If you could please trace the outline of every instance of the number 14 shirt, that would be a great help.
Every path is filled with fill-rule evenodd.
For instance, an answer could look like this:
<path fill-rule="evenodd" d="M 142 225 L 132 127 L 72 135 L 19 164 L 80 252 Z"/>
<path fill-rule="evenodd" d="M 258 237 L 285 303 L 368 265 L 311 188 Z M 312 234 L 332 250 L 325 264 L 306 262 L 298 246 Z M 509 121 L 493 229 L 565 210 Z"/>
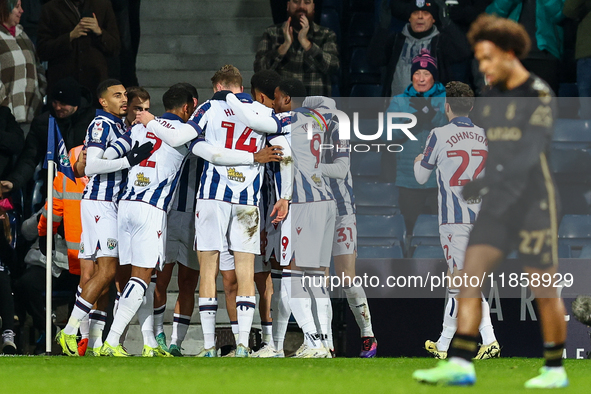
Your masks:
<path fill-rule="evenodd" d="M 200 106 L 188 123 L 198 130 L 199 136 L 194 143 L 203 143 L 208 142 L 212 145 L 226 148 L 246 151 L 254 153 L 264 147 L 266 135 L 254 131 L 241 122 L 229 105 L 225 100 L 212 99 L 207 101 Z M 251 165 L 228 166 L 216 165 L 205 161 L 197 198 L 223 201 L 237 204 L 258 206 L 263 178 L 263 167 L 258 162 Z M 253 102 L 249 94 L 240 93 L 235 95 L 239 100 L 252 106 L 252 110 L 263 116 L 273 116 L 273 110 L 257 102 Z M 281 129 L 279 123 L 277 132 Z"/>

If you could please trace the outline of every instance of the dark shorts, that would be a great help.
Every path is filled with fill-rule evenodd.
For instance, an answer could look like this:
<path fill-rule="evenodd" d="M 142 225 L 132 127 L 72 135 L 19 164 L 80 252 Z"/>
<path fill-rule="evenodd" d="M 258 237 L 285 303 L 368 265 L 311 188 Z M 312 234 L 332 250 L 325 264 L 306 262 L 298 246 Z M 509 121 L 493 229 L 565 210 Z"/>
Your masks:
<path fill-rule="evenodd" d="M 507 213 L 501 217 L 495 216 L 485 210 L 481 210 L 470 235 L 469 245 L 490 245 L 502 251 L 506 256 L 514 250 L 518 250 L 518 257 L 524 266 L 539 268 L 549 268 L 558 264 L 558 229 L 557 220 L 558 214 L 555 203 L 551 205 L 547 198 L 534 200 L 524 199 L 511 207 Z"/>

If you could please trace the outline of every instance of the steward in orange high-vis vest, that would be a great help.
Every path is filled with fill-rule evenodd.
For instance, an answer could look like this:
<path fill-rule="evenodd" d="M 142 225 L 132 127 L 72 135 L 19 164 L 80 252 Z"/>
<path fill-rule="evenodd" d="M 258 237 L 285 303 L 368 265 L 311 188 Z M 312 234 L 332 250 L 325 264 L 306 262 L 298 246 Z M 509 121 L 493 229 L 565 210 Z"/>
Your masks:
<path fill-rule="evenodd" d="M 80 262 L 78 256 L 82 229 L 80 213 L 80 203 L 84 189 L 88 181 L 88 177 L 77 178 L 75 183 L 59 171 L 53 181 L 53 234 L 56 234 L 59 226 L 62 221 L 64 225 L 64 237 L 67 243 L 68 251 L 69 272 L 76 275 L 80 275 Z M 39 237 L 47 235 L 47 202 L 45 203 L 38 226 Z M 84 146 L 80 145 L 70 150 L 70 162 L 73 168 L 83 147 Z"/>

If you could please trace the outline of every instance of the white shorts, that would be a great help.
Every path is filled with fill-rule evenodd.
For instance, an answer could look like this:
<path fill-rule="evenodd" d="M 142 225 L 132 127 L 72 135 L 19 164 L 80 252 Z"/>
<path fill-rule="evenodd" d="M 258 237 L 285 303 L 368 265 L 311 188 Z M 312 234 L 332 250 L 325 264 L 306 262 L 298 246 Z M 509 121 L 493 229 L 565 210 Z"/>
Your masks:
<path fill-rule="evenodd" d="M 227 247 L 227 243 L 224 243 L 225 249 L 219 253 L 219 270 L 222 271 L 228 271 L 235 270 L 235 264 L 234 257 L 229 251 Z"/>
<path fill-rule="evenodd" d="M 193 212 L 182 212 L 173 210 L 168 213 L 167 222 L 166 257 L 165 263 L 173 263 L 177 262 L 191 269 L 196 270 L 200 269 L 196 253 L 193 249 L 193 244 L 195 236 L 195 216 Z"/>
<path fill-rule="evenodd" d="M 260 224 L 259 207 L 235 204 L 216 200 L 206 200 L 198 199 L 196 205 L 196 218 L 195 222 L 196 244 L 199 251 L 224 251 L 224 238 L 228 239 L 228 248 L 233 251 L 247 253 L 260 254 Z"/>
<path fill-rule="evenodd" d="M 440 240 L 449 269 L 452 274 L 456 270 L 462 270 L 464 266 L 464 260 L 470 233 L 473 227 L 471 224 L 447 224 L 439 226 Z"/>
<path fill-rule="evenodd" d="M 118 226 L 117 222 L 118 210 L 117 203 L 110 201 L 101 201 L 82 199 L 80 205 L 82 231 L 79 249 L 79 258 L 87 259 L 95 261 L 97 258 L 106 257 L 118 257 L 119 253 L 118 248 Z"/>
<path fill-rule="evenodd" d="M 167 237 L 167 217 L 166 212 L 146 203 L 138 201 L 128 201 L 122 200 L 119 204 L 119 215 L 118 219 L 120 248 L 120 265 L 131 265 L 143 268 L 154 268 L 161 270 L 165 260 L 165 245 Z"/>
<path fill-rule="evenodd" d="M 349 214 L 351 215 L 338 216 L 336 217 L 335 228 L 335 233 L 332 246 L 332 255 L 335 256 L 356 254 L 357 237 L 356 218 L 355 214 Z"/>
<path fill-rule="evenodd" d="M 219 258 L 220 259 L 219 268 L 220 271 L 226 271 L 235 270 L 235 265 L 234 256 L 226 249 L 220 253 Z M 263 261 L 263 257 L 260 255 L 256 255 L 254 261 L 254 273 L 265 272 L 270 272 L 271 268 L 271 264 Z"/>
<path fill-rule="evenodd" d="M 281 250 L 281 266 L 287 266 L 293 257 L 297 267 L 310 268 L 330 267 L 331 249 L 335 232 L 336 206 L 333 200 L 290 205 L 291 226 L 285 223 L 282 227 Z"/>

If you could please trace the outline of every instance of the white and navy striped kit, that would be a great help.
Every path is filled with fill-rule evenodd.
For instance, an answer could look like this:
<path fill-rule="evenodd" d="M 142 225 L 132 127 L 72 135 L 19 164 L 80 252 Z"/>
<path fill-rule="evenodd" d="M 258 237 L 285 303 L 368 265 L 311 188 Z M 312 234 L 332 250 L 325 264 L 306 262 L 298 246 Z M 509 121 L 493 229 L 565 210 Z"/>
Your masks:
<path fill-rule="evenodd" d="M 355 198 L 353 192 L 353 185 L 351 173 L 349 169 L 344 179 L 327 178 L 329 184 L 337 206 L 337 215 L 342 216 L 351 215 L 356 213 L 355 202 Z M 326 143 L 333 146 L 333 149 L 328 150 L 324 150 L 324 162 L 331 165 L 337 158 L 342 157 L 350 158 L 350 140 L 340 140 L 339 137 L 338 121 L 334 115 L 326 111 L 321 114 L 327 122 L 329 132 L 326 137 L 330 140 Z"/>
<path fill-rule="evenodd" d="M 186 158 L 183 164 L 174 199 L 171 208 L 171 210 L 182 212 L 195 212 L 196 194 L 199 186 L 201 173 L 203 169 L 203 159 L 194 155 L 189 154 Z"/>
<path fill-rule="evenodd" d="M 113 115 L 102 110 L 96 110 L 96 117 L 89 126 L 87 130 L 87 134 L 84 143 L 86 147 L 97 147 L 105 150 L 116 142 L 121 136 L 125 134 L 125 127 L 121 119 Z M 111 201 L 117 201 L 120 193 L 124 186 L 127 170 L 123 170 L 105 174 L 96 174 L 91 176 L 88 183 L 85 188 L 82 198 L 90 200 Z"/>
<path fill-rule="evenodd" d="M 225 100 L 219 100 L 211 99 L 201 105 L 188 123 L 194 127 L 200 136 L 192 144 L 209 142 L 211 145 L 231 149 L 243 150 L 254 153 L 264 147 L 266 136 L 249 128 L 239 120 Z M 260 190 L 263 180 L 263 166 L 257 163 L 253 165 L 227 166 L 215 165 L 205 160 L 197 198 L 223 201 L 237 204 L 258 206 L 260 198 Z M 272 110 L 257 102 L 253 102 L 248 94 L 240 93 L 235 95 L 243 102 L 253 106 L 253 110 L 264 116 L 269 116 L 273 114 Z M 281 127 L 278 123 L 278 132 Z"/>
<path fill-rule="evenodd" d="M 321 201 L 333 200 L 333 196 L 319 166 L 322 161 L 322 153 L 320 149 L 326 130 L 325 125 L 319 125 L 317 121 L 318 116 L 306 108 L 299 108 L 291 112 L 291 121 L 290 134 L 286 136 L 291 145 L 294 167 L 294 179 L 293 186 L 292 203 L 305 203 Z M 308 138 L 308 128 L 311 124 L 312 129 L 311 138 Z"/>
<path fill-rule="evenodd" d="M 141 201 L 168 212 L 173 199 L 176 186 L 180 176 L 180 172 L 185 156 L 176 149 L 168 145 L 146 129 L 143 125 L 136 125 L 123 138 L 118 141 L 116 148 L 122 153 L 128 150 L 138 141 L 140 145 L 151 141 L 154 145 L 150 157 L 139 164 L 129 169 L 127 185 L 120 200 L 135 201 Z M 181 118 L 171 113 L 166 113 L 161 117 L 155 119 L 166 127 L 175 127 L 183 123 Z"/>
<path fill-rule="evenodd" d="M 421 166 L 429 170 L 437 166 L 437 175 L 439 207 L 439 224 L 473 224 L 480 209 L 480 200 L 467 202 L 462 197 L 463 186 L 470 181 L 483 176 L 488 150 L 488 142 L 483 129 L 474 125 L 468 117 L 456 117 L 448 125 L 432 130 L 427 142 Z"/>

